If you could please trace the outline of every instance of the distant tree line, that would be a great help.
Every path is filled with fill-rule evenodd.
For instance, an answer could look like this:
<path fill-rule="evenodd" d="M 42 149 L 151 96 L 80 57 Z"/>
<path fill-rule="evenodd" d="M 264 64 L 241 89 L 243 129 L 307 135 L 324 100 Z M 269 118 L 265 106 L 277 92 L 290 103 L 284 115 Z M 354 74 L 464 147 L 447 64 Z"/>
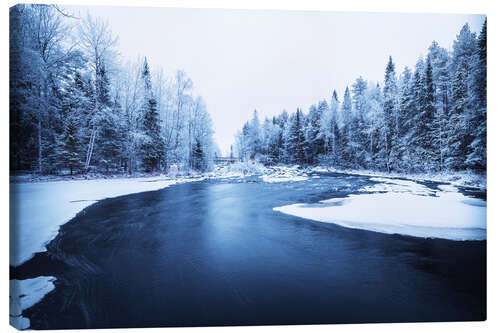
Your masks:
<path fill-rule="evenodd" d="M 351 86 L 346 87 L 341 103 L 335 90 L 329 103 L 325 100 L 311 106 L 306 114 L 300 109 L 292 113 L 284 111 L 278 116 L 260 122 L 256 110 L 251 121 L 246 122 L 236 136 L 235 148 L 241 159 L 257 159 L 266 164 L 289 163 L 304 165 L 326 165 L 344 168 L 407 172 L 435 172 L 469 170 L 486 172 L 486 38 L 487 30 L 485 21 L 479 36 L 471 32 L 468 24 L 464 25 L 453 44 L 453 50 L 449 52 L 434 41 L 430 46 L 425 59 L 419 58 L 413 70 L 406 66 L 399 76 L 395 73 L 395 65 L 391 56 L 386 66 L 383 86 L 369 83 L 360 76 Z"/>
<path fill-rule="evenodd" d="M 117 41 L 106 22 L 91 17 L 75 18 L 51 5 L 16 5 L 10 9 L 10 169 L 40 173 L 81 172 L 95 171 L 102 172 L 147 172 L 167 170 L 174 164 L 179 168 L 203 170 L 210 168 L 214 149 L 212 123 L 203 99 L 193 95 L 193 82 L 184 72 L 178 71 L 171 77 L 164 76 L 162 69 L 152 72 L 146 58 L 141 59 L 135 63 L 120 64 L 116 49 Z"/>

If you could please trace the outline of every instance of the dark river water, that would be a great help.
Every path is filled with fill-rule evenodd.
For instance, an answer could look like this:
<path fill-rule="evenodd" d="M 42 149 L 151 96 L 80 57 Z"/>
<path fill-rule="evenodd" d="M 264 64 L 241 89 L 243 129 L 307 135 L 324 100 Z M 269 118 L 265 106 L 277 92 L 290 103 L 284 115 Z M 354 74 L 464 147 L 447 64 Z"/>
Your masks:
<path fill-rule="evenodd" d="M 162 190 L 103 200 L 89 207 L 61 228 L 59 234 L 48 246 L 48 251 L 37 255 L 20 267 L 11 269 L 11 278 L 28 278 L 43 275 L 56 276 L 55 289 L 39 303 L 23 312 L 35 329 L 237 325 L 444 321 L 461 321 L 484 320 L 486 316 L 486 241 L 459 242 L 392 235 L 344 228 L 336 225 L 311 221 L 272 211 L 274 207 L 300 202 L 314 202 L 335 197 L 344 197 L 371 183 L 368 177 L 331 174 L 304 182 L 267 184 L 251 177 L 241 181 L 206 181 L 174 185 Z M 470 195 L 485 196 L 470 191 Z"/>

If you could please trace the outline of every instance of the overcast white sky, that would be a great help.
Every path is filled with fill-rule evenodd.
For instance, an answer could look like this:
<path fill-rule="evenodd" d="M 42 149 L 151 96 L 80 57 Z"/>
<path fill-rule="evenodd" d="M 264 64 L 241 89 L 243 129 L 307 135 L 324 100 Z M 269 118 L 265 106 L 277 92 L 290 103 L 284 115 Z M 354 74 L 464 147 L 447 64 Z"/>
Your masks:
<path fill-rule="evenodd" d="M 298 106 L 307 111 L 310 105 L 322 99 L 329 99 L 335 88 L 342 98 L 346 85 L 351 85 L 359 75 L 370 81 L 382 81 L 388 57 L 392 55 L 398 74 L 405 65 L 413 66 L 419 57 L 425 55 L 428 46 L 435 39 L 442 47 L 451 48 L 454 39 L 465 22 L 469 22 L 472 30 L 478 33 L 485 18 L 480 15 L 433 14 L 395 14 L 328 12 L 278 11 L 120 7 L 73 7 L 67 8 L 82 15 L 87 13 L 107 19 L 114 34 L 119 36 L 119 51 L 124 59 L 136 60 L 138 55 L 147 56 L 152 68 L 163 67 L 168 73 L 183 68 L 192 79 L 197 93 L 203 96 L 214 123 L 216 141 L 223 152 L 227 152 L 236 132 L 251 116 L 254 109 L 258 111 L 260 117 L 278 115 L 283 109 L 294 111 Z"/>

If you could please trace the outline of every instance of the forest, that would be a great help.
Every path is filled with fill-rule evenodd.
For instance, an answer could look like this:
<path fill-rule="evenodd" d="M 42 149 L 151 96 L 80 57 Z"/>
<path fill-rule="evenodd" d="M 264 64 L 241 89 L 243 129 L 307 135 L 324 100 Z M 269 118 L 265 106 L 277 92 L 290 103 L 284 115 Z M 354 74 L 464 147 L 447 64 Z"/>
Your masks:
<path fill-rule="evenodd" d="M 165 171 L 171 168 L 203 171 L 210 168 L 214 151 L 212 123 L 203 98 L 194 94 L 192 81 L 184 71 L 178 70 L 170 75 L 165 74 L 164 68 L 152 69 L 146 57 L 140 57 L 136 62 L 125 62 L 121 59 L 118 48 L 118 40 L 105 20 L 89 16 L 77 17 L 54 5 L 24 5 L 20 4 L 10 8 L 10 165 L 12 172 L 27 172 L 39 174 L 69 174 L 93 172 L 106 173 L 124 173 Z"/>
<path fill-rule="evenodd" d="M 118 38 L 104 20 L 89 16 L 77 17 L 54 5 L 17 5 L 10 8 L 10 171 L 43 174 L 166 172 L 172 169 L 207 171 L 213 167 L 213 158 L 218 150 L 214 142 L 212 122 L 203 98 L 195 94 L 193 82 L 184 71 L 152 67 L 144 55 L 133 62 L 123 60 L 118 50 Z M 340 169 L 362 169 L 404 173 L 470 171 L 481 174 L 486 172 L 486 73 L 487 53 L 485 21 L 479 35 L 471 31 L 468 24 L 464 25 L 449 50 L 433 41 L 425 57 L 420 57 L 413 68 L 405 67 L 401 73 L 396 73 L 395 59 L 388 58 L 383 83 L 375 83 L 360 76 L 340 94 L 334 89 L 331 98 L 312 104 L 307 112 L 300 109 L 260 120 L 256 111 L 237 134 L 235 143 L 231 148 L 231 157 L 257 161 L 266 165 L 287 164 L 330 166 Z"/>
<path fill-rule="evenodd" d="M 256 110 L 251 120 L 247 121 L 237 135 L 235 145 L 230 152 L 244 159 L 257 160 L 267 165 L 279 164 L 322 165 L 345 169 L 360 169 L 407 173 L 448 172 L 467 170 L 481 174 L 486 172 L 486 97 L 487 29 L 485 20 L 478 37 L 466 23 L 457 36 L 450 51 L 433 42 L 429 47 L 425 58 L 419 58 L 413 69 L 407 67 L 398 75 L 395 70 L 395 61 L 390 56 L 386 66 L 383 84 L 369 82 L 360 76 L 352 85 L 346 87 L 341 102 L 338 93 L 334 90 L 329 103 L 324 99 L 310 106 L 307 114 L 299 108 L 291 113 L 284 111 L 271 119 L 265 118 L 261 123 Z"/>

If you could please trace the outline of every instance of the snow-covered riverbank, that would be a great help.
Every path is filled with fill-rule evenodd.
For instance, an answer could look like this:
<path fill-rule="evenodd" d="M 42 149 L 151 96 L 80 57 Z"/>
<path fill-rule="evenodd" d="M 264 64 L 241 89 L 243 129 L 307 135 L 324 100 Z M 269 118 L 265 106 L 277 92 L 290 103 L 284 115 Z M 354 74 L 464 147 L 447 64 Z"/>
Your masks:
<path fill-rule="evenodd" d="M 374 185 L 365 187 L 360 190 L 364 194 L 352 194 L 345 198 L 336 198 L 322 201 L 316 204 L 295 204 L 274 208 L 274 210 L 287 214 L 322 222 L 333 223 L 350 228 L 367 230 L 392 234 L 400 234 L 428 238 L 441 238 L 453 240 L 486 240 L 486 201 L 479 199 L 467 197 L 458 191 L 454 185 L 441 185 L 436 189 L 432 189 L 416 182 L 389 178 L 374 177 L 370 180 L 378 182 Z"/>
<path fill-rule="evenodd" d="M 311 172 L 332 172 L 356 175 L 375 176 L 389 178 L 402 178 L 419 181 L 428 181 L 443 182 L 458 186 L 464 186 L 478 188 L 482 190 L 486 190 L 487 182 L 486 175 L 469 172 L 458 172 L 415 174 L 407 174 L 391 172 L 391 173 L 379 171 L 363 170 L 341 169 L 326 167 L 321 167 L 320 166 L 307 169 Z"/>

